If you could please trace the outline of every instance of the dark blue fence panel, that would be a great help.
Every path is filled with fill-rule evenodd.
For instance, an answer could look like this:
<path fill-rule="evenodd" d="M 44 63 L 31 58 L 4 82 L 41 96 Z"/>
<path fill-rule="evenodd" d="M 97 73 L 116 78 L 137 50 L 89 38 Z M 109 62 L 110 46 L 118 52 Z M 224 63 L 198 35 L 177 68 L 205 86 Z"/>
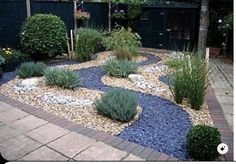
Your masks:
<path fill-rule="evenodd" d="M 26 8 L 26 1 L 24 0 L 1 0 L 0 3 L 0 47 L 8 47 L 19 48 L 19 34 L 21 26 L 27 15 Z"/>
<path fill-rule="evenodd" d="M 74 29 L 74 15 L 73 17 L 74 9 L 73 2 L 59 1 L 46 1 L 32 0 L 31 5 L 31 9 L 32 15 L 36 14 L 37 13 L 45 13 L 49 14 L 50 13 L 58 16 L 63 20 L 66 25 L 68 32 L 70 29 Z"/>

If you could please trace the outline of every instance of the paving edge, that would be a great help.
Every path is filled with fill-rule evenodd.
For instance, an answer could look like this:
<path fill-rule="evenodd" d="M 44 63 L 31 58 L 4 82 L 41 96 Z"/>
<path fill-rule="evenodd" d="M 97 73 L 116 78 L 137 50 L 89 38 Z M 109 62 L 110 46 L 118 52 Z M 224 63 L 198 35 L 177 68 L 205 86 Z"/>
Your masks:
<path fill-rule="evenodd" d="M 224 155 L 227 161 L 233 161 L 233 148 L 234 150 L 233 143 L 233 133 L 229 126 L 229 125 L 224 115 L 223 110 L 215 95 L 213 90 L 211 86 L 209 86 L 208 89 L 208 91 L 205 97 L 206 102 L 207 102 L 211 117 L 213 119 L 214 125 L 219 130 L 221 134 L 222 142 L 227 144 L 229 148 L 229 149 L 228 153 Z"/>
<path fill-rule="evenodd" d="M 2 101 L 25 112 L 35 116 L 48 122 L 58 126 L 67 130 L 75 132 L 104 143 L 120 150 L 136 155 L 136 156 L 144 159 L 147 161 L 178 161 L 179 159 L 170 156 L 164 153 L 158 152 L 154 150 L 140 145 L 120 138 L 106 133 L 97 131 L 93 129 L 85 127 L 81 125 L 65 119 L 42 110 L 24 103 L 18 101 L 0 94 L 0 101 Z"/>

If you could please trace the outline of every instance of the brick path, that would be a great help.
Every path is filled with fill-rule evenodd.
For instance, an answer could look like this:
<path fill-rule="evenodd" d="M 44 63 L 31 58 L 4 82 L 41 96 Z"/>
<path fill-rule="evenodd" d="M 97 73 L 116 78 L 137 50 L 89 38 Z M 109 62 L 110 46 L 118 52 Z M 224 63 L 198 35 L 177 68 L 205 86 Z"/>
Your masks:
<path fill-rule="evenodd" d="M 227 144 L 229 147 L 229 151 L 225 156 L 227 160 L 232 161 L 233 159 L 233 114 L 234 116 L 233 109 L 233 64 L 230 62 L 226 60 L 217 58 L 212 58 L 209 63 L 210 69 L 212 72 L 209 77 L 211 86 L 206 96 L 206 100 L 210 111 L 211 116 L 214 122 L 214 126 L 218 128 L 221 134 L 222 140 L 222 142 Z"/>
<path fill-rule="evenodd" d="M 6 97 L 0 95 L 0 151 L 4 158 L 11 161 L 90 161 L 110 161 L 108 160 L 117 161 L 160 161 L 164 160 L 171 161 L 177 161 L 178 159 L 169 156 L 163 153 L 160 153 L 153 150 L 105 133 L 94 131 L 96 130 L 89 129 L 46 112 Z"/>

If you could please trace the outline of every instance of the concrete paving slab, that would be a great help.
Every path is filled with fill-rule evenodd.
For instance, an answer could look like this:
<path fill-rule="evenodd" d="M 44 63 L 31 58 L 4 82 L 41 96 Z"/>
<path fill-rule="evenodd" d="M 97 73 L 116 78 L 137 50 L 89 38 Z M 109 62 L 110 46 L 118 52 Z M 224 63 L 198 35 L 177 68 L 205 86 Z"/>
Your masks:
<path fill-rule="evenodd" d="M 37 149 L 29 154 L 20 159 L 19 161 L 55 161 L 57 162 L 62 161 L 66 161 L 70 159 L 66 157 L 49 148 L 45 146 L 44 146 Z"/>
<path fill-rule="evenodd" d="M 83 135 L 75 133 L 76 132 L 72 132 L 54 141 L 47 145 L 57 151 L 62 153 L 71 158 L 73 157 L 97 141 L 93 139 L 91 139 Z"/>
<path fill-rule="evenodd" d="M 32 115 L 25 117 L 15 121 L 10 124 L 10 126 L 18 130 L 18 131 L 25 132 L 29 131 L 43 125 L 47 123 L 47 121 L 45 121 L 36 117 Z"/>
<path fill-rule="evenodd" d="M 127 157 L 124 159 L 122 160 L 127 161 L 145 161 L 145 159 L 143 159 L 132 154 L 129 154 L 128 157 Z"/>
<path fill-rule="evenodd" d="M 9 110 L 2 112 L 1 111 L 0 118 L 0 122 L 7 123 L 9 123 L 24 117 L 29 116 L 29 114 L 20 110 L 15 108 L 16 109 Z"/>
<path fill-rule="evenodd" d="M 25 134 L 28 136 L 31 138 L 32 138 L 44 144 L 48 143 L 68 133 L 69 133 L 69 131 L 54 125 L 50 123 L 49 123 L 45 125 L 35 129 Z"/>
<path fill-rule="evenodd" d="M 11 161 L 12 160 L 16 160 L 20 158 L 30 152 L 41 146 L 41 144 L 23 135 L 17 137 L 7 141 L 8 142 L 1 143 L 1 153 L 4 158 Z"/>
<path fill-rule="evenodd" d="M 111 161 L 116 161 L 120 160 L 127 155 L 127 152 L 122 151 L 112 147 L 112 146 L 107 145 L 101 142 L 97 142 L 79 154 L 75 157 L 73 158 L 77 161 Z"/>
<path fill-rule="evenodd" d="M 0 112 L 4 112 L 3 111 L 14 109 L 12 108 L 15 108 L 10 105 L 1 101 L 0 102 Z"/>

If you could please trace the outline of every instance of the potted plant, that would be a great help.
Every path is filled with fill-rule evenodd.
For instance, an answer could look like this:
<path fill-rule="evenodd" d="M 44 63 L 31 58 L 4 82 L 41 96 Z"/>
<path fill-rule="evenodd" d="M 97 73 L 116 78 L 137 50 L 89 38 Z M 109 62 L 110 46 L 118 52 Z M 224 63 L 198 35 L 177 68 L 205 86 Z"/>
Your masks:
<path fill-rule="evenodd" d="M 75 15 L 76 19 L 81 20 L 85 20 L 90 19 L 90 13 L 85 11 L 84 9 L 79 9 L 75 11 Z"/>

